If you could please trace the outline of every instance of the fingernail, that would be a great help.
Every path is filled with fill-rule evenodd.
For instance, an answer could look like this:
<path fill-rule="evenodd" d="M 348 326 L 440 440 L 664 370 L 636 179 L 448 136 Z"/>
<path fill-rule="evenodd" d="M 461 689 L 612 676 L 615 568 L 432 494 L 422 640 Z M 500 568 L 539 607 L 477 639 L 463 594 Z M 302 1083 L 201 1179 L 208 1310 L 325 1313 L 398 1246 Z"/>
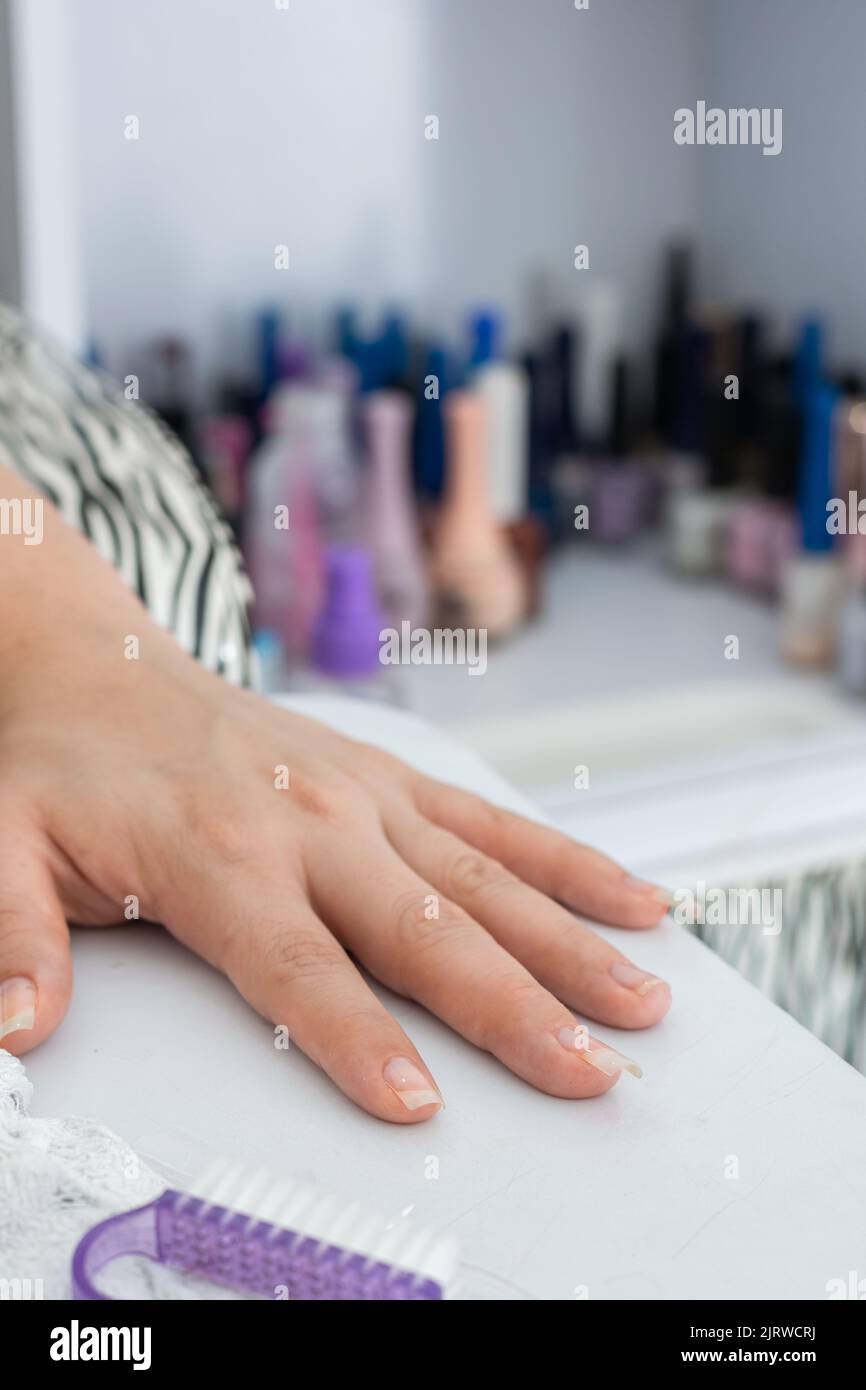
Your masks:
<path fill-rule="evenodd" d="M 609 973 L 616 982 L 631 990 L 640 996 L 644 996 L 656 987 L 667 982 L 646 972 L 625 961 L 616 961 L 611 965 Z"/>
<path fill-rule="evenodd" d="M 671 891 L 663 887 L 627 874 L 624 882 L 634 891 L 650 897 L 655 901 L 668 908 L 672 906 L 675 900 L 674 895 Z"/>
<path fill-rule="evenodd" d="M 559 1029 L 556 1036 L 561 1045 L 568 1051 L 575 1052 L 587 1063 L 608 1076 L 613 1076 L 624 1070 L 639 1078 L 643 1075 L 642 1070 L 637 1063 L 591 1036 L 583 1026 L 567 1026 Z"/>
<path fill-rule="evenodd" d="M 13 977 L 0 984 L 0 1040 L 14 1032 L 32 1029 L 35 1023 L 36 1005 L 36 988 L 34 983 L 26 977 Z"/>
<path fill-rule="evenodd" d="M 384 1080 L 408 1110 L 413 1111 L 428 1105 L 444 1106 L 444 1102 L 438 1091 L 432 1088 L 429 1080 L 414 1063 L 407 1059 L 398 1057 L 390 1059 L 383 1071 Z"/>

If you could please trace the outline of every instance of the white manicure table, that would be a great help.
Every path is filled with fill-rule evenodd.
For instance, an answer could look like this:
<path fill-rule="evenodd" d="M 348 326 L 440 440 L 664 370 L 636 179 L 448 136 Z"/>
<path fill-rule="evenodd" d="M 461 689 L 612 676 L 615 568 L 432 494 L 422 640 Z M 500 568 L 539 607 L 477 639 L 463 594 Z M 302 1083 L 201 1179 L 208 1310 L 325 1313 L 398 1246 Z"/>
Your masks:
<path fill-rule="evenodd" d="M 625 1074 L 608 1096 L 574 1103 L 539 1094 L 414 1005 L 379 992 L 416 1042 L 444 1091 L 448 1108 L 427 1125 L 404 1127 L 386 1125 L 356 1110 L 297 1049 L 276 1050 L 272 1026 L 258 1018 L 217 974 L 156 929 L 129 927 L 74 935 L 76 986 L 69 1017 L 55 1037 L 26 1059 L 38 1115 L 80 1114 L 107 1123 L 142 1153 L 183 1174 L 186 1153 L 222 1152 L 289 1170 L 404 1220 L 453 1231 L 469 1265 L 494 1277 L 484 1295 L 549 1299 L 826 1298 L 828 1281 L 866 1276 L 866 1081 L 681 928 L 669 922 L 638 937 L 603 929 L 647 968 L 671 981 L 675 1006 L 657 1029 L 629 1035 L 596 1025 L 593 1031 L 643 1064 L 643 1081 Z M 305 698 L 290 702 L 356 737 L 380 744 L 423 769 L 531 816 L 532 807 L 474 756 L 414 717 L 371 706 Z"/>

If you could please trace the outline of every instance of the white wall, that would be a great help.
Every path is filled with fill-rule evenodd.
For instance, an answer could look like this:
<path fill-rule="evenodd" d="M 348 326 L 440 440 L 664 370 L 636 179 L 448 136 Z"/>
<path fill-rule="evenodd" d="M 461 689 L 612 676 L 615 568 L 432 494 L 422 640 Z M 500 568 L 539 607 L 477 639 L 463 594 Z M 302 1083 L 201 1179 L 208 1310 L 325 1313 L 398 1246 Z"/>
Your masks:
<path fill-rule="evenodd" d="M 205 361 L 228 339 L 242 360 L 249 315 L 258 305 L 281 297 L 301 318 L 340 299 L 405 299 L 433 326 L 451 330 L 470 301 L 499 301 L 508 309 L 516 336 L 527 321 L 526 277 L 543 267 L 557 304 L 575 303 L 588 282 L 571 269 L 571 248 L 579 239 L 590 245 L 592 275 L 621 283 L 638 340 L 656 307 L 658 247 L 674 231 L 701 232 L 703 283 L 710 298 L 762 303 L 784 322 L 815 306 L 832 318 L 835 360 L 866 362 L 866 277 L 863 273 L 866 186 L 860 167 L 866 116 L 866 4 L 853 0 L 593 0 L 585 13 L 568 0 L 289 0 L 285 11 L 262 0 L 14 0 L 25 297 L 29 310 L 74 342 L 85 320 L 120 369 L 143 341 L 165 328 L 187 333 Z M 751 148 L 679 149 L 672 141 L 673 110 L 701 99 L 721 105 L 783 106 L 785 148 L 772 160 Z M 287 241 L 293 264 L 287 275 L 272 270 L 272 247 Z M 440 141 L 423 140 L 423 119 L 430 112 L 441 118 Z M 123 140 L 123 120 L 132 113 L 142 121 L 139 142 Z M 83 259 L 78 261 L 77 199 L 83 206 Z"/>
<path fill-rule="evenodd" d="M 682 153 L 701 168 L 705 285 L 713 297 L 761 302 L 787 323 L 814 307 L 826 313 L 832 326 L 831 352 L 836 362 L 866 365 L 866 176 L 863 151 L 866 138 L 866 4 L 861 0 L 730 0 L 704 6 L 704 77 L 694 94 L 720 106 L 783 107 L 783 152 L 766 158 L 757 149 L 720 147 Z"/>
<path fill-rule="evenodd" d="M 672 113 L 690 91 L 700 50 L 699 5 L 693 0 L 591 0 L 589 11 L 577 11 L 569 0 L 438 0 L 422 4 L 429 30 L 427 86 L 430 108 L 442 114 L 442 148 L 436 150 L 434 282 L 440 312 L 454 314 L 472 297 L 504 301 L 524 322 L 525 302 L 520 281 L 536 267 L 547 269 L 554 300 L 561 306 L 577 303 L 587 287 L 587 273 L 573 270 L 573 248 L 578 242 L 589 246 L 591 275 L 619 285 L 633 320 L 628 330 L 640 337 L 657 307 L 660 246 L 672 236 L 696 227 L 698 171 L 672 142 Z"/>
<path fill-rule="evenodd" d="M 84 159 L 85 261 L 90 324 L 118 367 L 141 339 L 166 328 L 182 330 L 208 354 L 225 309 L 239 325 L 254 307 L 281 295 L 301 313 L 345 297 L 375 305 L 387 296 L 407 300 L 432 324 L 450 329 L 471 301 L 503 301 L 519 330 L 527 272 L 547 266 L 557 300 L 568 305 L 580 287 L 571 252 L 577 240 L 590 245 L 592 273 L 622 282 L 640 335 L 656 302 L 656 269 L 661 239 L 696 223 L 697 170 L 672 143 L 672 111 L 690 91 L 699 43 L 695 0 L 592 0 L 589 12 L 576 11 L 571 0 L 288 0 L 288 10 L 257 0 L 75 0 L 76 46 Z M 293 266 L 287 274 L 272 270 L 272 247 L 288 242 Z M 123 140 L 123 119 L 133 113 L 142 122 L 139 142 Z M 424 140 L 424 116 L 440 116 L 440 141 Z"/>
<path fill-rule="evenodd" d="M 14 110 L 11 85 L 12 79 L 11 26 L 8 0 L 0 0 L 0 189 L 3 193 L 0 197 L 0 299 L 18 304 L 20 294 L 20 278 Z"/>
<path fill-rule="evenodd" d="M 80 236 L 78 117 L 70 38 L 74 14 L 66 0 L 13 0 L 10 11 L 14 158 L 14 182 L 4 187 L 4 195 L 14 207 L 17 225 L 18 297 L 25 313 L 75 351 L 82 349 L 85 337 L 84 278 L 93 267 L 83 258 Z"/>
<path fill-rule="evenodd" d="M 86 160 L 83 171 L 87 279 L 92 327 L 117 362 L 132 343 L 164 329 L 178 329 L 207 353 L 218 310 L 252 310 L 277 298 L 303 308 L 348 296 L 373 298 L 384 286 L 396 294 L 409 293 L 424 267 L 425 193 L 417 151 L 423 134 L 417 75 L 421 61 L 419 17 L 422 8 L 408 0 L 290 0 L 286 12 L 263 0 L 90 0 L 76 9 L 81 112 Z M 274 270 L 274 246 L 289 245 L 290 270 Z M 124 139 L 124 117 L 139 117 L 140 139 Z"/>

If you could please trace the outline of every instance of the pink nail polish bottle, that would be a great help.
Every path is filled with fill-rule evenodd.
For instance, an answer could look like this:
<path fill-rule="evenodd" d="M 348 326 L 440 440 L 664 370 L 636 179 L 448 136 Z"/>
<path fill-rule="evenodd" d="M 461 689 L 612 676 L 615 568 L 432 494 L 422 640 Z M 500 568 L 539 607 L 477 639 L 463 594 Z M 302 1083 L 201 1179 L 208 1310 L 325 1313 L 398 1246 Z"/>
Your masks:
<path fill-rule="evenodd" d="M 323 581 L 318 516 L 313 484 L 313 394 L 310 387 L 295 385 L 277 390 L 270 415 L 274 433 L 263 442 L 250 461 L 250 507 L 248 519 L 248 549 L 255 596 L 255 625 L 275 630 L 283 642 L 290 662 L 305 658 L 314 619 L 321 603 Z"/>
<path fill-rule="evenodd" d="M 649 470 L 637 459 L 630 456 L 631 430 L 628 362 L 622 357 L 617 357 L 611 367 L 610 416 L 605 455 L 596 460 L 593 468 L 589 510 L 589 533 L 592 538 L 608 544 L 625 542 L 637 533 L 646 514 L 649 497 Z"/>
<path fill-rule="evenodd" d="M 488 423 L 484 400 L 474 391 L 463 390 L 450 393 L 444 408 L 446 427 L 446 480 L 442 506 L 434 532 L 431 566 L 442 620 L 468 627 L 486 629 L 491 638 L 509 634 L 526 616 L 527 596 L 522 573 L 503 530 L 492 513 L 488 472 Z"/>
<path fill-rule="evenodd" d="M 210 485 L 226 517 L 234 523 L 240 520 L 245 500 L 245 475 L 253 438 L 251 425 L 242 416 L 224 414 L 209 417 L 203 421 L 200 433 L 202 453 Z"/>
<path fill-rule="evenodd" d="M 385 611 L 396 625 L 407 619 L 413 626 L 423 626 L 428 617 L 428 592 L 410 484 L 410 432 L 412 408 L 407 396 L 399 391 L 386 390 L 372 393 L 364 400 L 363 415 L 369 457 L 365 502 L 366 538 L 374 558 L 378 592 Z"/>
<path fill-rule="evenodd" d="M 773 595 L 779 593 L 784 567 L 796 550 L 797 526 L 793 508 L 780 501 L 756 497 L 738 502 L 730 518 L 726 541 L 726 566 L 730 578 L 742 587 Z"/>

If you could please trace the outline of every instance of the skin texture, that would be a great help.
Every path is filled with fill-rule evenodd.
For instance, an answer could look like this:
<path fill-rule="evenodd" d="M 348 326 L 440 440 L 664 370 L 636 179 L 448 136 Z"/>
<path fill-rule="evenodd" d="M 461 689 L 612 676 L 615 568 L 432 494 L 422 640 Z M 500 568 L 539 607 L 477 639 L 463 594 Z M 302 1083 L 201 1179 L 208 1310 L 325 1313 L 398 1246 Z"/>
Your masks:
<path fill-rule="evenodd" d="M 534 1087 L 564 1098 L 594 1097 L 619 1079 L 588 1063 L 585 1046 L 566 1048 L 557 1035 L 587 1017 L 624 1029 L 656 1024 L 671 1005 L 667 984 L 613 978 L 610 966 L 629 960 L 574 917 L 567 907 L 623 929 L 651 928 L 665 913 L 657 889 L 632 883 L 623 869 L 597 852 L 419 774 L 398 760 L 224 683 L 197 666 L 149 617 L 109 566 L 45 504 L 43 544 L 25 547 L 22 536 L 0 535 L 0 997 L 6 980 L 30 979 L 36 986 L 35 1024 L 8 1032 L 0 1045 L 23 1054 L 57 1029 L 69 1004 L 71 975 L 68 922 L 100 926 L 123 921 L 125 900 L 136 895 L 141 918 L 157 922 L 229 977 L 248 1003 L 289 1035 L 358 1105 L 387 1121 L 413 1124 L 438 1110 L 436 1081 L 401 1027 L 379 1002 L 354 962 L 397 992 L 418 1001 Z M 0 497 L 38 496 L 0 464 Z M 138 638 L 138 660 L 126 659 L 130 635 Z"/>

